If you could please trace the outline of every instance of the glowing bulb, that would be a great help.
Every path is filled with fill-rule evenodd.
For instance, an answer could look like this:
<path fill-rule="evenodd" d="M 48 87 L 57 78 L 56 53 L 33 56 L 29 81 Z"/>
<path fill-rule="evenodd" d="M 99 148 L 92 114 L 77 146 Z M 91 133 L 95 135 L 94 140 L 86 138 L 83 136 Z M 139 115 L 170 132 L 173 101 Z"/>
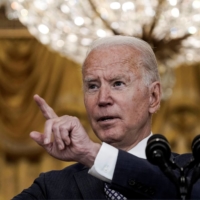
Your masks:
<path fill-rule="evenodd" d="M 192 26 L 188 28 L 188 32 L 191 34 L 195 34 L 197 32 L 197 28 L 193 26 Z"/>
<path fill-rule="evenodd" d="M 120 9 L 121 5 L 119 2 L 113 2 L 110 4 L 110 8 L 114 10 Z"/>
<path fill-rule="evenodd" d="M 124 12 L 125 12 L 129 10 L 134 10 L 135 8 L 135 6 L 133 2 L 125 2 L 124 4 L 123 2 L 122 9 Z"/>
<path fill-rule="evenodd" d="M 17 2 L 12 2 L 11 4 L 11 8 L 14 10 L 18 10 L 20 6 Z"/>
<path fill-rule="evenodd" d="M 175 6 L 177 5 L 177 0 L 169 0 L 170 5 Z"/>
<path fill-rule="evenodd" d="M 56 44 L 58 47 L 63 47 L 64 45 L 64 41 L 62 40 L 58 40 Z"/>
<path fill-rule="evenodd" d="M 69 34 L 67 37 L 67 38 L 69 41 L 74 43 L 75 42 L 79 39 L 78 38 L 75 34 Z"/>
<path fill-rule="evenodd" d="M 199 22 L 200 20 L 200 14 L 195 14 L 197 15 L 193 15 L 193 19 L 194 21 Z"/>
<path fill-rule="evenodd" d="M 196 0 L 194 1 L 193 1 L 192 5 L 194 9 L 196 9 L 200 8 L 200 1 Z"/>
<path fill-rule="evenodd" d="M 96 33 L 97 35 L 97 36 L 101 37 L 105 37 L 106 36 L 106 32 L 104 30 L 100 29 L 99 30 L 98 29 Z"/>
<path fill-rule="evenodd" d="M 177 8 L 173 8 L 171 11 L 171 15 L 176 18 L 179 17 L 179 9 Z"/>
<path fill-rule="evenodd" d="M 81 40 L 81 44 L 84 46 L 88 46 L 92 43 L 92 39 L 88 38 L 84 38 Z"/>
<path fill-rule="evenodd" d="M 21 16 L 26 17 L 28 14 L 28 10 L 24 9 L 23 9 L 20 11 L 21 15 Z"/>
<path fill-rule="evenodd" d="M 74 23 L 78 26 L 80 26 L 84 24 L 84 19 L 81 17 L 76 17 L 74 21 Z"/>
<path fill-rule="evenodd" d="M 62 4 L 60 8 L 62 12 L 68 14 L 70 11 L 69 7 L 67 5 L 63 4 L 63 6 Z"/>
<path fill-rule="evenodd" d="M 49 33 L 49 29 L 46 25 L 42 24 L 41 23 L 38 27 L 38 29 L 42 34 L 46 34 Z"/>

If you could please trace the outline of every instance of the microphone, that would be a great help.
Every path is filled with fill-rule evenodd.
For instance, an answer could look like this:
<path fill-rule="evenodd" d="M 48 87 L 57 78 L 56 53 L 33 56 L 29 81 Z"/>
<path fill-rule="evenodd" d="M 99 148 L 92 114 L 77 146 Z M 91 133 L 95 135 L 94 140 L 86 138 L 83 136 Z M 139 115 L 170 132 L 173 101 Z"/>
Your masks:
<path fill-rule="evenodd" d="M 193 139 L 192 146 L 192 150 L 195 163 L 200 163 L 200 135 L 198 135 Z"/>
<path fill-rule="evenodd" d="M 158 166 L 165 175 L 174 183 L 176 187 L 180 194 L 180 190 L 182 192 L 182 186 L 179 190 L 179 182 L 177 178 L 173 172 L 171 168 L 171 167 L 175 166 L 175 162 L 174 164 L 170 159 L 171 155 L 171 149 L 167 139 L 162 135 L 160 134 L 155 134 L 149 138 L 147 142 L 146 151 L 146 156 L 148 161 L 152 164 Z M 185 193 L 185 189 L 183 192 Z"/>
<path fill-rule="evenodd" d="M 152 164 L 158 166 L 169 179 L 174 183 L 178 190 L 179 196 L 183 199 L 190 198 L 191 193 L 192 189 L 193 186 L 200 177 L 200 135 L 198 135 L 194 138 L 191 146 L 192 150 L 193 158 L 188 164 L 182 167 L 180 167 L 174 162 L 176 161 L 171 161 L 171 149 L 169 144 L 167 140 L 163 135 L 159 134 L 155 134 L 149 138 L 147 142 L 146 151 L 146 156 L 148 161 Z M 180 173 L 180 178 L 176 177 L 172 169 L 172 167 L 177 167 Z M 187 176 L 192 168 L 193 168 L 191 178 L 188 178 Z"/>
<path fill-rule="evenodd" d="M 149 138 L 147 142 L 146 153 L 147 160 L 151 163 L 155 165 L 157 165 L 161 167 L 167 162 L 170 160 L 171 154 L 171 149 L 169 144 L 167 140 L 163 135 L 159 134 L 155 134 Z"/>
<path fill-rule="evenodd" d="M 190 180 L 189 191 L 190 193 L 192 189 L 192 187 L 197 180 L 199 179 L 200 175 L 200 135 L 197 135 L 193 140 L 191 147 L 192 148 L 193 158 L 195 158 L 191 161 L 191 165 L 195 166 L 194 167 L 194 169 Z"/>

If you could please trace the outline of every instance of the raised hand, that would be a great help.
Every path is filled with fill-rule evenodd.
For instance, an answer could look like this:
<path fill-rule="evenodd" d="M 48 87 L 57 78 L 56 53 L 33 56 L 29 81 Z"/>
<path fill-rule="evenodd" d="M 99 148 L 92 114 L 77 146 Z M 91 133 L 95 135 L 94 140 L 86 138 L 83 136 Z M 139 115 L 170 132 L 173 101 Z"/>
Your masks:
<path fill-rule="evenodd" d="M 34 140 L 45 149 L 49 154 L 58 159 L 66 161 L 76 161 L 91 167 L 98 152 L 100 147 L 100 144 L 95 143 L 91 141 L 83 127 L 80 122 L 78 118 L 71 116 L 66 115 L 64 116 L 58 117 L 52 108 L 46 103 L 44 99 L 37 95 L 34 95 L 34 99 L 40 109 L 46 120 L 45 126 L 43 134 L 39 132 L 34 131 L 30 133 L 30 137 Z"/>

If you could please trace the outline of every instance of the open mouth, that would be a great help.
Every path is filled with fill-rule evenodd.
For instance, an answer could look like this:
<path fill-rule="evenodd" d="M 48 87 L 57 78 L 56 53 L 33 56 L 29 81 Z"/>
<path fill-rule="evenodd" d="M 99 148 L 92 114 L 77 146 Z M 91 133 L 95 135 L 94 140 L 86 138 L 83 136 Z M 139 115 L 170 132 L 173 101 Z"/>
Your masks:
<path fill-rule="evenodd" d="M 109 116 L 106 116 L 99 118 L 98 121 L 106 121 L 111 120 L 117 118 L 115 117 Z"/>

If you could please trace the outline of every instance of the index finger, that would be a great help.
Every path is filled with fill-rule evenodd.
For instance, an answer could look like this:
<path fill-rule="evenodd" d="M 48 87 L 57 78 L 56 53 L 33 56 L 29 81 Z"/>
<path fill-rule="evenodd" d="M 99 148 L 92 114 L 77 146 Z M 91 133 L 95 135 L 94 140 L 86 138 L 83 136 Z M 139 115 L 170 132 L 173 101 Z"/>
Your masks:
<path fill-rule="evenodd" d="M 38 95 L 37 94 L 33 96 L 35 97 L 33 97 L 35 101 L 40 109 L 43 115 L 46 119 L 50 119 L 58 117 L 52 108 L 47 104 L 45 100 Z"/>

